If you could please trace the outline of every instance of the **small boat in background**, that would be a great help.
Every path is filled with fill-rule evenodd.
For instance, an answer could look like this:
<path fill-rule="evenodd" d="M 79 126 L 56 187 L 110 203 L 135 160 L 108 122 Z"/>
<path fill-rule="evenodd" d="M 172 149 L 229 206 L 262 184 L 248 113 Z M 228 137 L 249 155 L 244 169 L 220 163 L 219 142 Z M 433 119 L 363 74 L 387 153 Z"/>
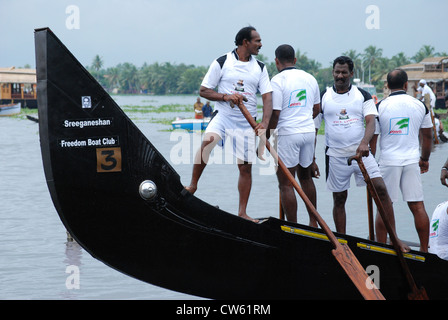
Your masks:
<path fill-rule="evenodd" d="M 21 112 L 21 103 L 13 103 L 15 104 L 10 104 L 0 105 L 0 116 L 10 116 L 18 114 Z"/>
<path fill-rule="evenodd" d="M 181 129 L 191 131 L 197 131 L 204 130 L 207 128 L 209 121 L 210 123 L 211 118 L 195 119 L 189 118 L 191 119 L 185 119 L 177 118 L 176 120 L 172 122 L 173 129 Z"/>

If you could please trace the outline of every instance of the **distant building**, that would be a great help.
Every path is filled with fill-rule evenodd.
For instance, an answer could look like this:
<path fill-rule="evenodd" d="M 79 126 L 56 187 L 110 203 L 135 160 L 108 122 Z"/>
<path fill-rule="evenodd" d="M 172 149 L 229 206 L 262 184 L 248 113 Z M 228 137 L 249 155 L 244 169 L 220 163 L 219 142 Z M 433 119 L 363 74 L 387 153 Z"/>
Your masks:
<path fill-rule="evenodd" d="M 10 67 L 8 68 L 0 68 L 0 104 L 5 104 L 21 102 L 22 107 L 33 108 L 37 108 L 36 75 L 36 69 L 22 69 L 20 68 Z"/>
<path fill-rule="evenodd" d="M 399 68 L 405 70 L 408 76 L 408 91 L 407 93 L 418 98 L 418 93 L 414 90 L 418 88 L 420 79 L 425 79 L 427 83 L 432 89 L 437 99 L 436 108 L 446 107 L 444 98 L 448 93 L 448 56 L 443 57 L 433 57 L 427 58 L 418 63 L 401 66 Z M 385 83 L 387 75 L 383 75 L 382 79 Z M 388 94 L 385 91 L 385 96 Z"/>

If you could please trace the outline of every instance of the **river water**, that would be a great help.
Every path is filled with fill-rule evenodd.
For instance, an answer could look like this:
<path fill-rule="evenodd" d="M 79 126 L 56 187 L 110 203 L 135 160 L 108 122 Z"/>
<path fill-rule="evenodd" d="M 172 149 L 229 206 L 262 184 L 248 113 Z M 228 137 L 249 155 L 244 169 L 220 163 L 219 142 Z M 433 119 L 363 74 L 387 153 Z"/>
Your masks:
<path fill-rule="evenodd" d="M 186 300 L 198 298 L 157 287 L 121 274 L 93 258 L 75 242 L 67 241 L 66 232 L 51 201 L 44 175 L 39 143 L 38 124 L 27 119 L 2 117 L 0 123 L 0 299 L 34 300 L 39 299 L 62 300 L 134 299 L 149 300 Z M 129 116 L 179 173 L 184 184 L 188 184 L 191 174 L 193 156 L 200 143 L 201 133 L 187 133 L 169 130 L 171 126 L 150 119 L 173 119 L 177 116 L 191 117 L 193 113 L 147 113 L 129 112 Z M 237 183 L 238 173 L 235 163 L 224 149 L 222 154 L 216 153 L 214 163 L 207 167 L 200 181 L 196 196 L 231 213 L 236 213 L 238 200 Z M 266 161 L 258 161 L 253 167 L 253 185 L 247 213 L 255 218 L 278 216 L 278 195 L 277 182 L 272 163 L 268 156 Z M 422 176 L 425 190 L 425 206 L 430 217 L 437 204 L 448 199 L 448 190 L 439 183 L 440 168 L 448 157 L 448 143 L 435 146 L 430 161 L 430 171 Z M 365 188 L 354 187 L 353 180 L 347 203 L 347 233 L 367 238 L 368 232 Z M 332 207 L 331 193 L 326 190 L 324 178 L 324 136 L 318 136 L 316 155 L 322 178 L 315 180 L 318 196 L 317 210 L 333 231 L 334 227 L 331 211 Z M 146 105 L 158 106 L 168 104 L 194 104 L 196 96 L 113 96 L 120 106 L 131 105 L 141 106 Z M 417 243 L 418 239 L 412 216 L 405 203 L 401 202 L 395 205 L 398 236 Z M 308 224 L 305 208 L 299 199 L 298 222 Z M 77 266 L 79 283 L 71 282 L 73 271 L 70 266 Z"/>

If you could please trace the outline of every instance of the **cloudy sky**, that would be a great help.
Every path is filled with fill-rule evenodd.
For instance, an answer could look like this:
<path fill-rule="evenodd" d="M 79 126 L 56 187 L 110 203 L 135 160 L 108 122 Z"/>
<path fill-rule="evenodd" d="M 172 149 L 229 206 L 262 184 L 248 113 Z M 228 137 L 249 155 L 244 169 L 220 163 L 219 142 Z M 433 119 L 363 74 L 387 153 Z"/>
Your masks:
<path fill-rule="evenodd" d="M 447 32 L 448 28 L 448 0 L 313 0 L 309 1 L 289 0 L 245 0 L 231 1 L 195 0 L 0 0 L 0 26 L 1 34 L 0 67 L 35 65 L 33 32 L 35 28 L 49 27 L 84 65 L 90 65 L 95 55 L 101 55 L 105 67 L 111 67 L 124 62 L 130 62 L 139 67 L 144 63 L 165 62 L 190 64 L 208 66 L 213 59 L 233 49 L 235 35 L 241 27 L 252 25 L 258 29 L 262 39 L 263 47 L 260 52 L 272 62 L 275 48 L 280 44 L 287 43 L 326 66 L 337 56 L 346 51 L 353 49 L 360 53 L 370 44 L 383 49 L 383 56 L 390 57 L 402 51 L 408 56 L 412 56 L 424 45 L 432 45 L 437 52 L 448 52 Z"/>

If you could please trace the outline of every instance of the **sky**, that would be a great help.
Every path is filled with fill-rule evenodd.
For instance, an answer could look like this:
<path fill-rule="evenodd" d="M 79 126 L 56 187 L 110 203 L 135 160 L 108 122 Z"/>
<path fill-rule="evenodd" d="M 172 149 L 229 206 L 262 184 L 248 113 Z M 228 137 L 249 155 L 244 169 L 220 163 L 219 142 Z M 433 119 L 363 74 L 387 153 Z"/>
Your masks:
<path fill-rule="evenodd" d="M 321 63 L 323 67 L 328 67 L 334 58 L 351 49 L 361 53 L 370 45 L 381 48 L 385 57 L 390 57 L 403 51 L 410 58 L 424 45 L 432 45 L 436 52 L 448 52 L 446 32 L 448 28 L 448 0 L 312 0 L 308 1 L 290 0 L 242 0 L 235 1 L 195 0 L 0 0 L 0 28 L 1 32 L 0 57 L 0 67 L 22 67 L 28 65 L 35 69 L 34 44 L 34 29 L 48 26 L 84 66 L 90 65 L 97 54 L 101 57 L 105 68 L 129 61 L 140 68 L 144 63 L 166 63 L 208 66 L 213 60 L 234 48 L 234 37 L 242 27 L 253 25 L 260 34 L 263 46 L 260 52 L 270 61 L 274 61 L 274 52 L 278 45 L 287 43 Z"/>

